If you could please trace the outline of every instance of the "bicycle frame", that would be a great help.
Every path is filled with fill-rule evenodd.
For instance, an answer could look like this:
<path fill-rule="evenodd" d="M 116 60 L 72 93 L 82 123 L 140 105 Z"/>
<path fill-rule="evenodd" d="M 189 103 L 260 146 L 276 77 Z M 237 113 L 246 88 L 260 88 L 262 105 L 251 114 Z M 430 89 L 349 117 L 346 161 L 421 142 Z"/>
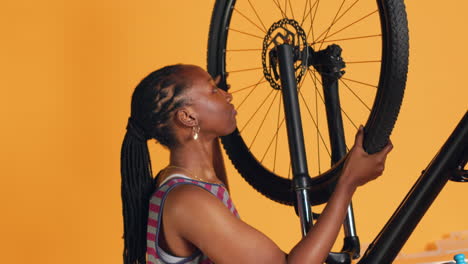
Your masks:
<path fill-rule="evenodd" d="M 359 263 L 376 263 L 383 264 L 392 262 L 432 203 L 450 178 L 467 181 L 466 173 L 463 168 L 468 159 L 468 111 L 447 141 L 407 195 L 397 210 L 368 249 Z M 304 236 L 313 225 L 312 211 L 310 206 L 308 189 L 310 188 L 307 164 L 297 91 L 296 79 L 294 72 L 293 47 L 288 44 L 282 44 L 277 47 L 285 112 L 289 146 L 292 164 L 293 180 L 293 189 L 296 193 L 297 202 L 296 207 L 301 223 L 301 229 Z M 335 163 L 344 157 L 346 153 L 337 84 L 337 79 L 332 78 L 322 75 L 330 136 L 332 148 L 332 162 Z M 346 235 L 343 253 L 331 253 L 326 263 L 350 263 L 352 258 L 356 258 L 359 254 L 359 240 L 355 232 L 352 210 L 350 205 L 345 226 Z"/>
<path fill-rule="evenodd" d="M 369 263 L 391 263 L 397 255 L 417 225 L 445 185 L 450 180 L 462 182 L 468 181 L 467 172 L 463 170 L 468 160 L 468 111 L 464 116 L 447 140 L 413 186 L 398 208 L 379 234 L 371 244 L 361 260 L 358 263 L 364 264 Z"/>

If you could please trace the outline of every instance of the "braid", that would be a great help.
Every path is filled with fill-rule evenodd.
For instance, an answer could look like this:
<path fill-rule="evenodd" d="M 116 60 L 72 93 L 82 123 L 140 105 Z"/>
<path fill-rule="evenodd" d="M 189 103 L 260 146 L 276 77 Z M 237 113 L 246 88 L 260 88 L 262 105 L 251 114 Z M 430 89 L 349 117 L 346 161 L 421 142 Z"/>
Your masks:
<path fill-rule="evenodd" d="M 178 108 L 186 104 L 187 103 L 182 92 L 187 84 L 177 84 L 172 80 L 168 80 L 165 82 L 163 82 L 159 91 L 157 100 L 155 100 L 155 106 L 153 110 L 152 123 L 156 123 L 155 124 L 150 131 L 151 135 L 158 141 L 165 146 L 170 147 L 175 144 L 172 131 L 170 128 L 168 121 L 172 116 L 173 112 Z"/>
<path fill-rule="evenodd" d="M 175 144 L 175 139 L 169 122 L 174 111 L 187 103 L 182 93 L 189 85 L 180 74 L 184 65 L 171 65 L 153 72 L 143 79 L 135 89 L 132 98 L 130 119 L 133 123 L 130 128 L 138 131 L 127 131 L 123 141 L 121 152 L 121 190 L 124 224 L 124 249 L 123 254 L 124 264 L 146 264 L 146 238 L 149 201 L 155 185 L 153 178 L 150 157 L 146 140 L 153 138 L 168 148 Z"/>
<path fill-rule="evenodd" d="M 183 94 L 184 89 L 191 85 L 188 81 L 182 78 L 179 73 L 183 70 L 184 65 L 174 65 L 165 67 L 152 73 L 145 78 L 136 88 L 132 98 L 132 115 L 139 119 L 143 129 L 149 134 L 149 138 L 155 138 L 158 142 L 167 147 L 172 147 L 175 143 L 172 130 L 169 127 L 169 120 L 175 110 L 180 107 L 187 104 Z"/>
<path fill-rule="evenodd" d="M 146 263 L 145 257 L 146 249 L 146 227 L 148 212 L 148 201 L 153 189 L 152 187 L 154 184 L 152 176 L 151 162 L 146 142 L 142 142 L 128 133 L 124 137 L 121 153 L 121 175 L 122 179 L 121 186 L 121 192 L 123 209 L 124 225 L 124 253 L 123 255 L 125 264 L 137 264 Z"/>

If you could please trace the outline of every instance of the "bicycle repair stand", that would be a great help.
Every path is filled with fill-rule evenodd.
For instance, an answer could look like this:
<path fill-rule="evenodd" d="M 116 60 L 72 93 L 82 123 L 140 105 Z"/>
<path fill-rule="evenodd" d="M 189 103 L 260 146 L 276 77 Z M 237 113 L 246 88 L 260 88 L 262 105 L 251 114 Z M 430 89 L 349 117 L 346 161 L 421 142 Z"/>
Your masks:
<path fill-rule="evenodd" d="M 369 247 L 359 264 L 382 264 L 391 263 L 448 180 L 463 182 L 468 182 L 467 172 L 463 169 L 468 159 L 468 114 L 467 112 L 452 134 L 407 195 L 400 206 L 374 241 Z M 304 237 L 313 225 L 313 214 L 311 209 L 309 193 L 310 185 L 310 177 L 308 171 L 300 113 L 296 80 L 294 69 L 294 48 L 287 43 L 276 46 L 280 72 L 289 146 L 293 176 L 293 189 L 296 194 L 296 210 L 300 218 L 302 233 Z M 332 162 L 339 160 L 346 154 L 337 83 L 337 79 L 342 73 L 340 67 L 345 65 L 341 61 L 339 46 L 329 46 L 324 52 L 329 54 L 315 54 L 307 58 L 308 65 L 313 65 L 311 58 L 323 56 L 327 59 L 333 59 L 336 67 L 332 67 L 328 74 L 323 74 L 325 69 L 318 69 L 323 79 L 325 101 L 327 106 L 327 116 L 332 148 Z M 360 249 L 359 240 L 355 232 L 354 221 L 351 204 L 350 204 L 344 227 L 346 235 L 345 242 L 342 252 L 338 253 L 330 253 L 326 262 L 330 264 L 339 263 L 351 263 L 351 258 L 358 258 Z M 323 62 L 316 65 L 324 65 Z"/>

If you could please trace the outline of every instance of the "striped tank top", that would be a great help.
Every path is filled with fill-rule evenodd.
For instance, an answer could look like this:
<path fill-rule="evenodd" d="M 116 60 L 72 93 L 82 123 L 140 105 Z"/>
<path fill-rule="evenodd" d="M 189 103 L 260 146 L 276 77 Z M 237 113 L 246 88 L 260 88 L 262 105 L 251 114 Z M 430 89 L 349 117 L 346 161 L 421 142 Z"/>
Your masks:
<path fill-rule="evenodd" d="M 160 232 L 164 202 L 169 192 L 178 185 L 186 184 L 190 184 L 198 186 L 209 192 L 223 202 L 223 203 L 235 216 L 239 218 L 238 213 L 233 204 L 225 187 L 219 184 L 212 184 L 195 180 L 181 174 L 173 174 L 167 178 L 157 189 L 150 198 L 148 223 L 147 228 L 147 264 L 154 264 L 212 264 L 213 262 L 198 249 L 195 253 L 188 257 L 179 257 L 173 256 L 160 248 L 158 244 L 158 239 Z"/>

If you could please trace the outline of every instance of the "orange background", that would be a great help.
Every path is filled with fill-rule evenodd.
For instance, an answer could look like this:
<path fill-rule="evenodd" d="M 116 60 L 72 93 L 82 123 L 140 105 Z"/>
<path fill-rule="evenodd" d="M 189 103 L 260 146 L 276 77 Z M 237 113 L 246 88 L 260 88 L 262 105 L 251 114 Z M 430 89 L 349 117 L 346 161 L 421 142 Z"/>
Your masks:
<path fill-rule="evenodd" d="M 0 169 L 2 182 L 0 186 L 0 249 L 3 263 L 121 263 L 122 231 L 119 164 L 121 143 L 129 113 L 130 95 L 137 82 L 151 71 L 164 65 L 182 62 L 205 66 L 208 29 L 213 1 L 57 1 L 3 1 L 0 13 L 0 43 L 1 73 L 0 120 L 2 127 L 0 134 Z M 404 101 L 392 138 L 395 147 L 388 159 L 384 176 L 359 190 L 354 200 L 358 231 L 363 243 L 369 243 L 382 227 L 425 167 L 446 139 L 467 109 L 468 88 L 465 80 L 468 39 L 466 35 L 466 12 L 468 5 L 465 1 L 407 1 L 411 44 L 408 83 Z M 250 188 L 228 163 L 232 196 L 244 220 L 268 235 L 285 250 L 289 250 L 299 238 L 299 222 L 292 209 L 267 200 Z M 422 251 L 428 242 L 436 240 L 449 231 L 468 230 L 468 209 L 460 206 L 466 199 L 466 185 L 449 182 L 405 246 L 404 252 Z M 161 166 L 167 159 L 167 153 L 152 145 L 152 159 Z"/>

